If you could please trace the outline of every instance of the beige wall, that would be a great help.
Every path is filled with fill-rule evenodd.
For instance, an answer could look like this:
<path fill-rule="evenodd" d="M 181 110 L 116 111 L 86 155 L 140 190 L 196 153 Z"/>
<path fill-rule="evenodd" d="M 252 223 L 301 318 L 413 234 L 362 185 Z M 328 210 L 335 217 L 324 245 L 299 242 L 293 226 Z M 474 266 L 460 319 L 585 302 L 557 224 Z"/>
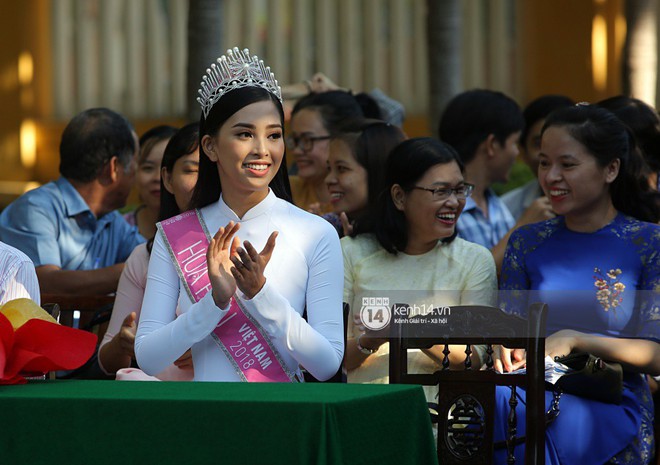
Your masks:
<path fill-rule="evenodd" d="M 519 32 L 521 52 L 520 72 L 522 76 L 521 82 L 522 88 L 520 94 L 524 96 L 523 104 L 540 95 L 550 93 L 565 94 L 578 101 L 594 102 L 604 98 L 621 92 L 620 60 L 623 34 L 625 36 L 625 27 L 622 23 L 623 0 L 525 0 L 519 2 Z M 592 49 L 591 38 L 593 17 L 598 13 L 602 14 L 607 24 L 607 77 L 606 86 L 603 90 L 595 89 L 592 74 Z"/>
<path fill-rule="evenodd" d="M 517 63 L 519 89 L 515 92 L 523 105 L 536 96 L 550 92 L 566 94 L 577 100 L 594 101 L 621 91 L 620 66 L 621 39 L 625 33 L 622 18 L 623 0 L 516 0 L 518 14 L 517 47 L 519 51 Z M 59 137 L 65 121 L 52 121 L 44 116 L 53 114 L 51 44 L 50 22 L 52 14 L 50 7 L 52 0 L 0 0 L 0 44 L 0 101 L 3 107 L 0 115 L 0 192 L 2 181 L 47 181 L 57 175 Z M 607 22 L 608 46 L 607 80 L 606 89 L 595 90 L 592 77 L 591 48 L 591 33 L 593 17 L 597 13 L 602 14 Z M 19 134 L 21 123 L 27 118 L 33 118 L 37 124 L 37 165 L 33 168 L 26 168 L 21 164 Z M 29 84 L 20 84 L 18 78 L 18 57 L 23 52 L 28 52 L 33 56 L 34 78 Z M 425 116 L 409 114 L 406 123 L 406 131 L 411 136 L 429 134 Z M 134 121 L 139 132 L 157 121 Z"/>

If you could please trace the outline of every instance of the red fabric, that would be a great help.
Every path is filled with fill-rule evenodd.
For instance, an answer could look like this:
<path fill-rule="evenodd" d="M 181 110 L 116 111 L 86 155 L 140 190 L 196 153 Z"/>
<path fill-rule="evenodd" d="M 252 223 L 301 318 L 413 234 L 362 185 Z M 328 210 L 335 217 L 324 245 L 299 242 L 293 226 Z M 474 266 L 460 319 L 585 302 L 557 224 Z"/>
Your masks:
<path fill-rule="evenodd" d="M 31 319 L 14 331 L 10 322 L 4 315 L 0 313 L 0 384 L 17 384 L 26 382 L 21 373 L 43 373 L 56 370 L 70 370 L 80 367 L 90 359 L 96 348 L 97 336 L 89 332 L 84 331 L 37 319 Z"/>

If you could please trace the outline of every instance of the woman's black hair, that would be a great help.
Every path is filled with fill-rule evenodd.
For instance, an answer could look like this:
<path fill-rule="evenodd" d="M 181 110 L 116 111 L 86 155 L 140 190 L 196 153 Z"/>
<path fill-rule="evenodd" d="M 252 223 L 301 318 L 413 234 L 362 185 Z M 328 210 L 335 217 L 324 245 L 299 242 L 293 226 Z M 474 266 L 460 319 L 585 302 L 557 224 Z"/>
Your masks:
<path fill-rule="evenodd" d="M 387 251 L 393 254 L 405 250 L 408 242 L 407 222 L 404 213 L 396 208 L 391 193 L 391 189 L 396 183 L 405 191 L 409 193 L 428 170 L 435 166 L 455 162 L 463 174 L 464 166 L 457 151 L 451 145 L 429 137 L 407 139 L 395 147 L 387 159 L 385 187 L 372 210 L 375 215 L 371 221 L 374 228 L 370 231 L 360 231 L 374 233 L 381 246 Z M 452 236 L 442 239 L 442 242 L 449 243 L 457 236 L 456 230 Z"/>
<path fill-rule="evenodd" d="M 379 106 L 377 101 L 367 93 L 362 92 L 354 95 L 355 100 L 357 101 L 360 107 L 365 118 L 382 120 L 383 118 L 382 112 Z"/>
<path fill-rule="evenodd" d="M 531 127 L 540 120 L 544 120 L 550 113 L 558 109 L 571 106 L 576 103 L 567 96 L 555 94 L 549 94 L 538 97 L 527 105 L 523 111 L 524 127 L 521 133 L 520 141 L 526 150 L 527 139 Z"/>
<path fill-rule="evenodd" d="M 194 152 L 199 146 L 199 123 L 196 122 L 188 124 L 180 129 L 170 140 L 167 145 L 164 153 L 161 165 L 168 173 L 172 173 L 177 160 Z M 180 213 L 180 210 L 176 202 L 174 195 L 167 190 L 161 176 L 161 203 L 159 215 L 159 221 L 172 217 Z"/>
<path fill-rule="evenodd" d="M 191 208 L 201 208 L 219 200 L 222 189 L 216 163 L 212 162 L 205 153 L 201 141 L 204 135 L 215 136 L 220 128 L 230 117 L 243 108 L 251 104 L 263 101 L 271 101 L 277 109 L 284 130 L 284 114 L 281 102 L 277 97 L 261 87 L 251 86 L 237 89 L 230 91 L 221 97 L 219 101 L 214 104 L 206 118 L 202 115 L 200 119 L 199 146 L 200 155 L 198 179 L 192 195 Z M 285 200 L 291 202 L 291 190 L 287 171 L 286 154 L 284 154 L 279 169 L 269 185 L 276 196 Z"/>
<path fill-rule="evenodd" d="M 161 164 L 161 171 L 164 167 L 168 173 L 172 173 L 177 160 L 194 152 L 199 146 L 199 123 L 191 123 L 186 125 L 174 133 L 166 146 Z M 160 188 L 160 207 L 158 221 L 162 221 L 181 213 L 176 201 L 175 196 L 165 188 L 163 179 L 161 175 Z M 153 246 L 154 237 L 147 242 L 147 249 L 150 254 Z"/>
<path fill-rule="evenodd" d="M 660 172 L 660 117 L 655 109 L 640 100 L 631 97 L 621 96 L 614 96 L 597 103 L 597 105 L 606 109 L 613 113 L 631 129 L 635 136 L 638 145 L 649 167 L 655 172 Z"/>
<path fill-rule="evenodd" d="M 549 115 L 542 130 L 542 135 L 549 127 L 562 127 L 595 158 L 599 166 L 604 167 L 616 159 L 621 161 L 618 175 L 608 189 L 614 206 L 618 211 L 642 221 L 657 223 L 660 219 L 660 193 L 651 189 L 644 174 L 645 163 L 636 143 L 633 131 L 611 112 L 596 105 L 579 104 L 574 106 L 558 110 Z"/>
<path fill-rule="evenodd" d="M 361 118 L 347 121 L 341 126 L 335 139 L 340 140 L 347 144 L 356 160 L 367 171 L 367 187 L 368 203 L 372 205 L 385 188 L 385 166 L 388 155 L 399 143 L 407 138 L 400 128 L 380 120 Z M 361 225 L 369 220 L 369 215 L 361 214 L 356 218 L 350 218 L 355 221 L 353 231 L 360 231 L 362 227 L 370 229 L 368 225 Z"/>
<path fill-rule="evenodd" d="M 304 109 L 318 110 L 324 127 L 332 137 L 340 132 L 341 125 L 348 119 L 364 117 L 363 111 L 355 97 L 349 92 L 336 90 L 319 93 L 311 93 L 299 100 L 294 107 L 292 111 L 292 116 Z"/>
<path fill-rule="evenodd" d="M 168 125 L 159 125 L 147 130 L 139 139 L 140 150 L 137 161 L 138 166 L 142 165 L 155 145 L 164 140 L 170 139 L 177 131 L 176 127 Z"/>

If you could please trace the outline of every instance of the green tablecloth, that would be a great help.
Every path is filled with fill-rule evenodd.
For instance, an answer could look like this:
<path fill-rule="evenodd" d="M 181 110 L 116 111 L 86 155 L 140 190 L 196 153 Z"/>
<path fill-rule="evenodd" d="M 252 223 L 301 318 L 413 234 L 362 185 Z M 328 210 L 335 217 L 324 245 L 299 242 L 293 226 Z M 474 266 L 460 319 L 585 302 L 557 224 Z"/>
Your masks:
<path fill-rule="evenodd" d="M 46 381 L 16 386 L 0 386 L 0 465 L 50 464 L 120 465 L 134 463 L 142 465 L 179 463 L 184 464 L 432 464 L 437 462 L 426 401 L 421 387 L 405 385 L 279 384 L 77 381 Z"/>

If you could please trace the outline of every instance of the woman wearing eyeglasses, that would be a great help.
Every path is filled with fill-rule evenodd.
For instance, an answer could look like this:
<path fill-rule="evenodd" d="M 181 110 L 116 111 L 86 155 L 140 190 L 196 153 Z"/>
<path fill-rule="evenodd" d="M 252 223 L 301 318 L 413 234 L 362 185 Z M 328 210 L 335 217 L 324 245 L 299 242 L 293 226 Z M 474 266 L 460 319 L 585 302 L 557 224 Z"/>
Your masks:
<path fill-rule="evenodd" d="M 350 304 L 353 318 L 349 320 L 349 338 L 346 350 L 346 360 L 349 382 L 388 383 L 389 345 L 385 339 L 386 329 L 380 332 L 370 330 L 363 324 L 369 316 L 368 308 L 362 304 L 370 298 L 389 298 L 389 304 L 404 302 L 422 309 L 464 304 L 492 304 L 497 284 L 494 261 L 489 251 L 484 247 L 456 237 L 456 223 L 474 187 L 464 181 L 462 164 L 455 150 L 448 145 L 432 138 L 414 138 L 400 143 L 388 157 L 385 176 L 385 188 L 378 199 L 370 199 L 370 220 L 356 223 L 352 236 L 341 239 L 345 270 L 344 301 Z M 421 352 L 410 352 L 408 362 L 410 372 L 434 372 L 443 358 L 440 348 L 432 348 Z M 456 351 L 455 363 L 463 362 L 460 351 Z M 434 394 L 431 388 L 426 394 L 430 401 Z"/>
<path fill-rule="evenodd" d="M 332 207 L 329 202 L 329 193 L 324 181 L 327 171 L 327 165 L 329 150 L 329 142 L 333 134 L 337 133 L 341 124 L 346 120 L 363 116 L 359 104 L 351 94 L 343 91 L 330 91 L 317 94 L 310 94 L 299 101 L 293 109 L 290 124 L 291 134 L 286 140 L 288 152 L 293 155 L 297 169 L 297 175 L 289 176 L 294 204 L 303 209 L 318 214 L 328 213 L 332 211 Z"/>

